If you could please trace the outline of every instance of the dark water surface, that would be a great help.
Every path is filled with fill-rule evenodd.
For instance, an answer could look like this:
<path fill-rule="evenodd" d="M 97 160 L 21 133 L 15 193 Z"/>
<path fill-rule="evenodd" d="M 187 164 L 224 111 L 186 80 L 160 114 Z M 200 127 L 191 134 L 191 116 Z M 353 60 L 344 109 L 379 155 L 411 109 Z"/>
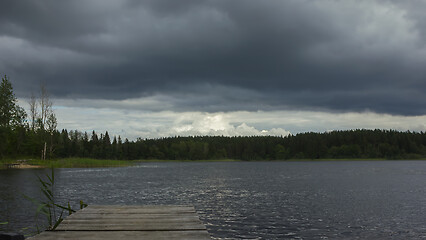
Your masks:
<path fill-rule="evenodd" d="M 344 162 L 189 162 L 143 163 L 133 167 L 84 169 L 56 169 L 59 200 L 63 203 L 69 200 L 75 205 L 81 198 L 89 204 L 193 204 L 213 238 L 274 239 L 426 239 L 426 161 L 351 161 Z M 33 225 L 35 208 L 21 194 L 36 196 L 39 190 L 35 174 L 42 174 L 49 170 L 33 169 L 24 170 L 0 170 L 0 222 L 9 221 L 8 230 L 18 231 L 24 227 Z"/>

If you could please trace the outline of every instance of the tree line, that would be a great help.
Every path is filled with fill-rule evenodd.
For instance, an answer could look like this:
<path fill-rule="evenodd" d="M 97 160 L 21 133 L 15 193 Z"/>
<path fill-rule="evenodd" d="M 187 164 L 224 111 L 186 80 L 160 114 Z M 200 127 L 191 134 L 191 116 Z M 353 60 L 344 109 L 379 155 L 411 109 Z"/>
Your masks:
<path fill-rule="evenodd" d="M 29 100 L 29 114 L 27 114 L 23 108 L 18 105 L 18 101 L 13 91 L 13 86 L 5 74 L 0 84 L 0 159 L 3 158 L 26 155 L 31 156 L 40 156 L 41 159 L 54 156 L 54 135 L 57 131 L 57 119 L 52 107 L 52 103 L 49 98 L 49 95 L 43 83 L 40 88 L 40 93 L 37 98 L 33 93 Z"/>
<path fill-rule="evenodd" d="M 111 139 L 108 132 L 100 134 L 93 131 L 92 133 L 62 130 L 53 132 L 52 139 L 53 153 L 48 152 L 48 158 L 87 157 L 87 158 L 128 160 L 149 159 L 183 160 L 226 159 L 253 160 L 318 159 L 328 158 L 332 159 L 351 158 L 355 159 L 364 158 L 413 159 L 426 158 L 426 132 L 401 132 L 390 130 L 361 130 L 337 131 L 322 133 L 303 133 L 284 137 L 268 136 L 235 137 L 215 136 L 173 137 L 154 139 L 145 139 L 139 138 L 135 141 L 122 140 L 120 136 L 115 136 Z M 44 145 L 37 133 L 29 129 L 21 129 L 8 144 L 9 151 L 4 152 L 10 157 L 28 157 L 35 158 L 39 157 Z"/>
<path fill-rule="evenodd" d="M 403 132 L 391 130 L 368 130 L 364 129 L 318 133 L 311 132 L 282 137 L 270 136 L 232 137 L 216 136 L 171 137 L 155 139 L 147 139 L 139 138 L 133 141 L 116 136 L 111 137 L 108 132 L 99 134 L 94 131 L 90 133 L 73 130 L 56 130 L 57 122 L 47 93 L 43 88 L 37 101 L 35 97 L 30 98 L 30 115 L 28 116 L 22 108 L 18 106 L 10 82 L 4 76 L 0 88 L 0 158 L 51 158 L 84 157 L 100 159 L 113 159 L 126 160 L 149 159 L 186 160 L 221 159 L 260 160 L 310 159 L 371 158 L 400 159 L 413 159 L 426 158 L 426 132 Z"/>

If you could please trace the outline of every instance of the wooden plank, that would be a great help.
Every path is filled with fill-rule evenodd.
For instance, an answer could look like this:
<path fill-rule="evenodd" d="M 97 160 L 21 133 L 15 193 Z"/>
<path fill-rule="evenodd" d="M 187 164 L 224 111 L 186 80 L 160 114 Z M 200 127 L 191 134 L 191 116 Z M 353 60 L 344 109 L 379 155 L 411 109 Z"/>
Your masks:
<path fill-rule="evenodd" d="M 54 231 L 46 232 L 36 236 L 35 240 L 66 239 L 120 239 L 124 238 L 133 239 L 210 239 L 205 227 L 199 219 L 194 207 L 190 206 L 177 206 L 173 205 L 165 206 L 135 206 L 91 205 L 82 210 L 78 211 L 65 219 Z"/>
<path fill-rule="evenodd" d="M 89 211 L 95 210 L 110 211 L 131 210 L 144 211 L 142 210 L 151 211 L 155 211 L 164 212 L 164 210 L 167 210 L 173 212 L 195 212 L 195 208 L 193 206 L 179 205 L 91 205 L 87 207 L 82 210 Z"/>
<path fill-rule="evenodd" d="M 191 206 L 143 206 L 137 207 L 139 206 L 103 206 L 95 205 L 93 206 L 89 206 L 77 212 L 78 213 L 92 213 L 107 214 L 111 213 L 118 214 L 164 214 L 185 213 L 196 213 L 195 208 Z"/>
<path fill-rule="evenodd" d="M 205 226 L 201 223 L 192 206 L 102 206 L 94 205 L 86 208 L 73 214 L 63 221 L 57 229 L 57 231 L 72 230 L 115 230 L 113 231 L 122 230 L 140 231 L 167 230 L 206 230 Z"/>
<path fill-rule="evenodd" d="M 170 209 L 163 209 L 159 210 L 155 209 L 119 209 L 115 210 L 111 209 L 107 210 L 95 209 L 86 210 L 86 211 L 80 210 L 85 213 L 100 214 L 110 214 L 114 213 L 115 214 L 170 214 L 191 213 L 195 214 L 195 211 L 187 211 L 181 210 L 181 211 Z"/>
<path fill-rule="evenodd" d="M 56 231 L 44 232 L 31 238 L 28 238 L 28 240 L 72 240 L 76 239 L 83 240 L 102 240 L 115 239 L 128 240 L 151 239 L 177 239 L 198 240 L 211 239 L 211 238 L 205 229 L 204 231 Z"/>
<path fill-rule="evenodd" d="M 155 224 L 163 224 L 163 225 L 179 223 L 184 224 L 201 224 L 198 218 L 193 216 L 189 218 L 182 217 L 176 216 L 177 217 L 169 218 L 156 219 L 150 218 L 128 219 L 118 219 L 120 220 L 108 218 L 104 219 L 85 219 L 69 220 L 65 220 L 60 224 L 65 225 L 79 225 L 83 224 L 87 225 L 104 224 L 127 225 Z"/>
<path fill-rule="evenodd" d="M 169 223 L 165 224 L 149 223 L 144 223 L 143 225 L 127 224 L 106 223 L 104 224 L 61 224 L 55 231 L 173 231 L 182 230 L 186 231 L 195 230 L 206 230 L 205 226 L 201 225 L 198 223 Z"/>
<path fill-rule="evenodd" d="M 141 231 L 150 230 L 201 230 L 206 229 L 204 225 L 197 219 L 180 219 L 176 217 L 176 219 L 170 219 L 172 220 L 164 219 L 143 219 L 117 220 L 113 219 L 85 220 L 71 220 L 69 221 L 65 220 L 58 226 L 57 231 L 66 230 L 130 230 L 134 231 L 137 230 Z"/>
<path fill-rule="evenodd" d="M 175 214 L 113 214 L 115 213 L 109 214 L 95 214 L 90 213 L 86 214 L 73 214 L 67 217 L 65 221 L 80 220 L 89 220 L 94 219 L 92 220 L 105 219 L 116 219 L 121 221 L 123 219 L 154 219 L 152 220 L 159 219 L 173 219 L 177 218 L 190 219 L 199 219 L 197 215 L 189 213 Z"/>
<path fill-rule="evenodd" d="M 88 207 L 84 208 L 84 210 L 91 209 L 186 209 L 195 210 L 195 208 L 193 206 L 189 205 L 89 205 Z"/>

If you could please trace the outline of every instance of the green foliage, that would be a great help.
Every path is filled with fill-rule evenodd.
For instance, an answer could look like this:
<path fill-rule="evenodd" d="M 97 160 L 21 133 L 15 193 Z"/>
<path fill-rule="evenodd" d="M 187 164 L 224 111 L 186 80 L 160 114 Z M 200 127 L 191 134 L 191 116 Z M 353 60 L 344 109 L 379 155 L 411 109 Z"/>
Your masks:
<path fill-rule="evenodd" d="M 22 107 L 17 104 L 17 99 L 14 95 L 12 85 L 7 76 L 3 76 L 0 85 L 0 137 L 1 141 L 0 146 L 0 159 L 6 157 L 15 157 L 18 152 L 20 152 L 23 146 L 23 142 L 25 141 L 25 133 L 27 126 L 25 122 L 26 114 Z"/>
<path fill-rule="evenodd" d="M 9 222 L 5 221 L 4 222 L 0 222 L 0 232 L 4 232 L 2 231 L 6 232 L 8 229 Z"/>
<path fill-rule="evenodd" d="M 127 166 L 132 165 L 132 162 L 120 160 L 93 159 L 89 158 L 77 158 L 67 158 L 48 160 L 32 160 L 28 161 L 29 164 L 42 166 L 52 168 L 74 168 L 95 167 L 110 167 Z"/>
<path fill-rule="evenodd" d="M 46 180 L 37 175 L 40 185 L 40 189 L 44 197 L 44 198 L 40 200 L 26 196 L 25 197 L 33 202 L 37 206 L 36 215 L 36 225 L 37 233 L 44 229 L 47 230 L 55 230 L 58 226 L 64 219 L 64 213 L 70 215 L 76 211 L 71 208 L 70 202 L 67 203 L 67 206 L 63 206 L 57 203 L 54 192 L 55 188 L 54 189 L 55 179 L 54 170 L 52 167 L 51 171 L 51 175 L 47 174 L 45 176 Z M 47 221 L 47 226 L 44 226 L 42 230 L 39 225 L 39 216 L 44 215 Z M 88 205 L 80 201 L 80 209 L 84 208 L 84 207 Z"/>
<path fill-rule="evenodd" d="M 129 165 L 125 162 L 112 160 L 139 160 L 143 159 L 184 160 L 217 160 L 221 159 L 254 160 L 318 159 L 341 159 L 345 158 L 354 159 L 364 158 L 407 159 L 415 159 L 426 158 L 426 132 L 403 132 L 380 130 L 362 130 L 340 131 L 321 133 L 304 133 L 285 137 L 263 136 L 241 137 L 208 136 L 188 137 L 175 137 L 156 139 L 139 139 L 132 141 L 126 139 L 123 143 L 120 136 L 114 137 L 111 144 L 108 133 L 98 135 L 95 131 L 90 138 L 87 133 L 63 130 L 61 132 L 54 130 L 51 141 L 56 149 L 51 155 L 51 159 L 62 159 L 47 161 L 31 161 L 35 164 L 52 167 L 88 167 Z M 38 159 L 44 143 L 38 136 L 43 133 L 22 129 L 0 129 L 0 136 L 7 135 L 3 144 L 0 145 L 1 154 L 6 158 L 13 159 L 22 156 Z"/>
<path fill-rule="evenodd" d="M 9 127 L 13 129 L 19 127 L 23 127 L 25 122 L 26 114 L 23 108 L 17 105 L 17 99 L 13 92 L 13 88 L 6 74 L 2 79 L 0 86 L 0 127 L 5 127 L 9 128 Z"/>

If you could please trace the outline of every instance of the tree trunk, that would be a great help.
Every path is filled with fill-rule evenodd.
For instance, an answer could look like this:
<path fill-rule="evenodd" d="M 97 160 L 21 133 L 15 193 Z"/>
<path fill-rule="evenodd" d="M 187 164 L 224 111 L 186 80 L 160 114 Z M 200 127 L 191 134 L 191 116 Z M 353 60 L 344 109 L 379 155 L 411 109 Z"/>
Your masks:
<path fill-rule="evenodd" d="M 47 144 L 45 141 L 44 146 L 43 155 L 43 159 L 41 160 L 46 160 L 46 154 Z"/>

